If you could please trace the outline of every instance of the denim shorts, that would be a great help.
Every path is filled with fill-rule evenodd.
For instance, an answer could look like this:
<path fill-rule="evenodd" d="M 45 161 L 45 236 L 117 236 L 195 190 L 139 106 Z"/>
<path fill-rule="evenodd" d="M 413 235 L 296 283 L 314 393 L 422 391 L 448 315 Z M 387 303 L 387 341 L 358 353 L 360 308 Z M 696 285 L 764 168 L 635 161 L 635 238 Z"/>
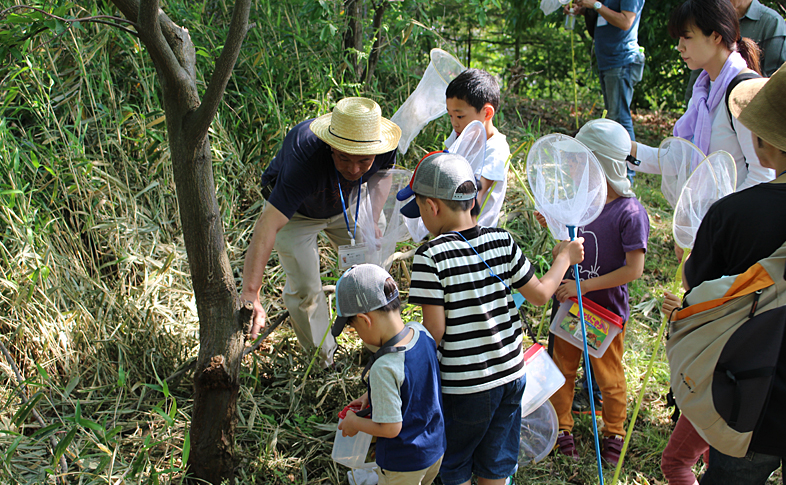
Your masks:
<path fill-rule="evenodd" d="M 506 478 L 514 474 L 517 468 L 521 420 L 521 402 L 526 380 L 522 377 L 511 382 L 486 391 L 470 394 L 443 394 L 443 406 L 447 447 L 440 471 L 441 480 L 446 485 L 458 485 L 471 479 L 472 475 L 488 479 L 499 479 Z"/>

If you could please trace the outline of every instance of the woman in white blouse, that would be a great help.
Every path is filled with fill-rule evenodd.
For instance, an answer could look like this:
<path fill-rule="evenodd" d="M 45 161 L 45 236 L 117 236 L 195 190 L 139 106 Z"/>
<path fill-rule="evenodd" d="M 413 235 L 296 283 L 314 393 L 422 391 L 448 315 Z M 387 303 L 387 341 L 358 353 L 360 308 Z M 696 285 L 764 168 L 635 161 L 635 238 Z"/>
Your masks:
<path fill-rule="evenodd" d="M 775 178 L 773 170 L 762 167 L 755 153 L 751 132 L 730 115 L 726 105 L 726 93 L 728 85 L 739 73 L 752 70 L 759 72 L 758 46 L 751 39 L 741 38 L 738 19 L 731 4 L 726 0 L 689 0 L 676 9 L 670 20 L 668 28 L 671 36 L 679 39 L 677 49 L 689 69 L 702 69 L 685 113 L 675 124 L 674 135 L 692 141 L 707 155 L 718 150 L 723 150 L 733 155 L 737 168 L 737 191 Z M 657 148 L 633 142 L 631 155 L 641 161 L 640 166 L 628 165 L 634 170 L 646 173 L 660 173 Z M 701 161 L 697 158 L 690 162 L 695 166 Z"/>

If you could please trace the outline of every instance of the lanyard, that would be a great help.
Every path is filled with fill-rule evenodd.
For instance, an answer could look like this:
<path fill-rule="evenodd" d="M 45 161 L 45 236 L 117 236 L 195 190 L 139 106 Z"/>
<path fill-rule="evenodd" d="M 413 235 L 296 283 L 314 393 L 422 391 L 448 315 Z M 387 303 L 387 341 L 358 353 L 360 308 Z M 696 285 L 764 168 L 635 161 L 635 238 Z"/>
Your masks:
<path fill-rule="evenodd" d="M 482 256 L 478 252 L 460 232 L 456 231 L 450 231 L 460 236 L 469 246 L 478 257 L 488 269 L 490 275 L 496 277 L 505 287 L 511 295 L 513 299 L 515 305 L 517 309 L 522 305 L 525 299 L 521 293 L 514 293 L 512 288 L 508 285 L 505 282 L 500 276 L 496 274 Z"/>
<path fill-rule="evenodd" d="M 498 275 L 494 272 L 485 260 L 461 233 L 457 231 L 450 231 L 460 236 L 469 246 L 478 257 L 488 269 L 490 275 L 495 277 L 500 280 L 500 281 L 512 295 L 513 292 L 510 286 L 506 284 L 504 280 Z"/>
<path fill-rule="evenodd" d="M 369 404 L 368 407 L 355 413 L 358 417 L 365 417 L 371 414 L 372 410 L 371 393 L 371 389 L 366 377 L 366 375 L 375 361 L 380 357 L 389 353 L 401 352 L 406 350 L 406 347 L 398 346 L 394 346 L 400 341 L 406 337 L 410 331 L 410 327 L 405 325 L 403 329 L 396 335 L 387 341 L 372 355 L 361 374 L 361 380 L 367 385 L 368 391 Z"/>
<path fill-rule="evenodd" d="M 785 170 L 779 174 L 778 175 L 776 178 L 778 178 L 783 175 L 786 174 L 786 170 Z"/>
<path fill-rule="evenodd" d="M 343 196 L 343 192 L 340 185 L 340 174 L 334 166 L 338 181 L 338 189 L 342 206 L 343 213 L 347 229 L 348 234 L 351 240 L 351 245 L 354 246 L 355 244 L 355 238 L 357 227 L 357 220 L 359 213 L 360 196 L 362 189 L 362 184 L 358 184 L 358 193 L 355 216 L 354 232 L 350 231 L 349 220 L 348 218 L 345 200 Z"/>

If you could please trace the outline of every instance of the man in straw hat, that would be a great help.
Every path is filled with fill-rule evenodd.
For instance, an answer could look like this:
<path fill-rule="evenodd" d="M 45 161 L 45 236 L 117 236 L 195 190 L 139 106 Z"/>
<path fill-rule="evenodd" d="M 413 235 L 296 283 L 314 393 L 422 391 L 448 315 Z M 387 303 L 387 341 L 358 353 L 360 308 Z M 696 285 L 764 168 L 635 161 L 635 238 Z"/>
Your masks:
<path fill-rule="evenodd" d="M 395 152 L 401 133 L 399 127 L 383 117 L 377 103 L 367 98 L 346 98 L 339 101 L 331 113 L 297 124 L 286 136 L 278 153 L 262 176 L 262 192 L 267 202 L 257 222 L 245 260 L 241 298 L 244 304 L 252 304 L 254 309 L 251 335 L 254 339 L 265 324 L 266 312 L 259 299 L 259 291 L 265 278 L 265 268 L 273 248 L 277 250 L 280 262 L 287 276 L 283 297 L 299 342 L 307 349 L 317 348 L 321 342 L 320 356 L 323 366 L 331 364 L 336 345 L 333 336 L 328 334 L 329 314 L 320 276 L 320 265 L 317 235 L 322 230 L 334 246 L 354 245 L 356 230 L 353 214 L 358 210 L 349 208 L 352 188 L 382 192 L 391 187 L 369 187 L 369 178 L 381 169 L 390 168 L 395 162 Z"/>
<path fill-rule="evenodd" d="M 768 257 L 786 241 L 786 138 L 786 67 L 782 67 L 770 78 L 754 79 L 742 82 L 732 91 L 729 103 L 732 114 L 751 131 L 756 154 L 762 166 L 776 170 L 777 177 L 769 183 L 763 183 L 732 194 L 716 202 L 709 210 L 699 226 L 692 254 L 685 263 L 683 281 L 687 288 L 692 288 L 706 281 L 741 273 L 760 260 Z M 739 458 L 726 455 L 713 448 L 711 443 L 708 469 L 701 481 L 702 485 L 711 484 L 764 484 L 771 473 L 779 467 L 786 452 L 786 420 L 782 416 L 786 406 L 786 350 L 782 346 L 772 389 L 761 418 L 753 432 L 747 456 Z"/>

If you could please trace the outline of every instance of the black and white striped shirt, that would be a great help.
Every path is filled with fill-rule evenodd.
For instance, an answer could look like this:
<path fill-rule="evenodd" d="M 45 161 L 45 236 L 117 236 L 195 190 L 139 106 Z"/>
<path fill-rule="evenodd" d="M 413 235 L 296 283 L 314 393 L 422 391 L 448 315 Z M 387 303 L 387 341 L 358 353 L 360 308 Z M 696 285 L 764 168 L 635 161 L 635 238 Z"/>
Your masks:
<path fill-rule="evenodd" d="M 521 377 L 525 369 L 522 350 L 522 326 L 511 295 L 499 278 L 491 274 L 482 257 L 493 271 L 513 289 L 523 287 L 533 277 L 533 268 L 509 233 L 502 229 L 477 226 L 460 233 L 446 233 L 422 245 L 414 257 L 409 300 L 410 304 L 443 306 L 445 310 L 445 334 L 438 348 L 443 394 L 467 394 L 480 392 L 500 386 Z"/>

